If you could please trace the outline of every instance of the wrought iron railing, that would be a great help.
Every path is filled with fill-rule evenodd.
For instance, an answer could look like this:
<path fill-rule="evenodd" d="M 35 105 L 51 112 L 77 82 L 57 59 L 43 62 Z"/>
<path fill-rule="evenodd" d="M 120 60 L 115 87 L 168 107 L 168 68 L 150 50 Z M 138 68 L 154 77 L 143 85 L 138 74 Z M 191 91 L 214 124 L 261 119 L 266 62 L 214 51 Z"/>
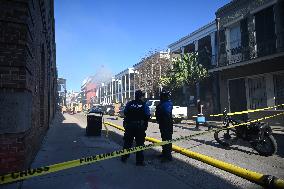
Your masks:
<path fill-rule="evenodd" d="M 284 52 L 284 32 L 280 32 L 282 33 L 277 34 L 277 38 L 264 40 L 260 42 L 254 43 L 250 43 L 250 45 L 245 47 L 244 46 L 240 46 L 235 48 L 229 49 L 225 52 L 223 53 L 219 53 L 219 55 L 218 59 L 219 59 L 217 67 L 227 66 L 228 65 L 236 63 L 254 59 L 265 56 L 272 55 L 279 52 Z"/>
<path fill-rule="evenodd" d="M 257 52 L 257 56 L 260 57 L 270 55 L 276 53 L 276 39 L 269 39 L 271 40 L 266 40 L 258 43 L 256 44 Z"/>

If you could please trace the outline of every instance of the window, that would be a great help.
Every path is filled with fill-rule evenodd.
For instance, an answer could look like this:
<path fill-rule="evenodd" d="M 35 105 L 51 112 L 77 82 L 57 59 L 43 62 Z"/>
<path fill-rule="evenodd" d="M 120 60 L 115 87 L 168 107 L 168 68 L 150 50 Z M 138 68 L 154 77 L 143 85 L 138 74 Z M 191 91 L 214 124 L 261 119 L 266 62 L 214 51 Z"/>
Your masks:
<path fill-rule="evenodd" d="M 276 49 L 276 37 L 275 32 L 274 13 L 273 6 L 270 7 L 265 9 L 255 14 L 255 28 L 256 36 L 257 50 L 258 56 L 265 56 L 274 53 Z"/>
<path fill-rule="evenodd" d="M 267 102 L 266 87 L 265 83 L 266 85 L 265 77 L 256 77 L 258 78 L 254 78 L 248 79 L 249 96 L 250 108 L 251 109 L 263 108 L 267 106 Z"/>
<path fill-rule="evenodd" d="M 229 64 L 240 62 L 242 60 L 241 47 L 241 36 L 240 25 L 236 25 L 232 27 L 231 27 L 229 31 L 229 43 L 230 51 Z"/>
<path fill-rule="evenodd" d="M 275 105 L 277 105 L 284 104 L 284 74 L 277 74 L 279 75 L 274 75 L 274 82 L 275 98 Z M 279 107 L 279 109 L 284 109 L 284 107 Z"/>
<path fill-rule="evenodd" d="M 231 28 L 230 29 L 230 49 L 235 49 L 241 46 L 241 37 L 240 26 L 238 25 L 236 26 L 235 26 Z"/>

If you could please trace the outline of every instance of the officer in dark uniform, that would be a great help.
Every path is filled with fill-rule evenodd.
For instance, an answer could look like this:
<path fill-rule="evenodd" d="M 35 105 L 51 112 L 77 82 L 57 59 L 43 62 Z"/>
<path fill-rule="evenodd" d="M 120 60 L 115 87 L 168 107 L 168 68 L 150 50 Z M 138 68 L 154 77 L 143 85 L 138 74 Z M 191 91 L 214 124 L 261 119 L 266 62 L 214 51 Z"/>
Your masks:
<path fill-rule="evenodd" d="M 159 125 L 159 128 L 161 133 L 161 137 L 163 141 L 170 140 L 172 139 L 173 129 L 173 124 L 172 113 L 173 105 L 171 101 L 170 100 L 170 93 L 167 91 L 162 91 L 160 94 L 160 102 L 156 108 L 156 118 Z M 161 161 L 163 162 L 172 161 L 172 157 L 171 153 L 172 149 L 172 144 L 162 145 L 162 156 L 161 154 L 162 159 Z"/>
<path fill-rule="evenodd" d="M 145 100 L 145 93 L 144 93 L 140 90 L 139 90 L 135 92 L 135 100 L 130 101 L 126 106 L 124 110 L 124 116 L 125 114 L 124 123 L 125 130 L 124 137 L 124 144 L 123 149 L 131 148 L 133 143 L 133 139 L 135 138 L 136 146 L 140 146 L 144 145 L 146 133 L 145 134 L 146 129 L 147 131 L 148 121 L 150 117 L 150 111 L 148 106 L 146 105 Z M 136 153 L 136 165 L 139 166 L 144 166 L 144 158 L 143 151 L 140 151 Z M 129 154 L 128 154 L 121 157 L 121 162 L 126 162 L 126 161 L 129 156 Z"/>

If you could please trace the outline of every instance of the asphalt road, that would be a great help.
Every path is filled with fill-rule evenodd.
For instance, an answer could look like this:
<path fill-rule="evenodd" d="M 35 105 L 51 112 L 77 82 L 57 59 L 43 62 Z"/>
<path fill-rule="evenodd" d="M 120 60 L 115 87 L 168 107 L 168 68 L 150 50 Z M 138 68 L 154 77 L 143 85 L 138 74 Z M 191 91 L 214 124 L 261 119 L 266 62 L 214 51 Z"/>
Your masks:
<path fill-rule="evenodd" d="M 277 130 L 277 134 L 274 134 L 278 144 L 278 151 L 275 155 L 268 157 L 261 156 L 246 143 L 244 142 L 240 142 L 233 146 L 229 149 L 225 149 L 216 142 L 212 133 L 206 134 L 208 135 L 199 136 L 187 141 L 181 141 L 174 144 L 182 147 L 226 162 L 254 171 L 267 175 L 272 175 L 280 178 L 284 178 L 284 128 L 279 127 Z M 261 187 L 251 182 L 211 166 L 187 157 L 177 153 L 173 152 L 174 161 L 167 164 L 161 164 L 155 156 L 160 153 L 161 149 L 157 147 L 157 148 L 149 152 L 145 152 L 146 156 L 146 162 L 148 166 L 152 166 L 157 169 L 165 171 L 170 175 L 191 186 L 198 186 L 198 188 L 261 188 Z M 200 131 L 195 130 L 193 123 L 182 123 L 180 124 L 175 124 L 173 138 L 190 135 Z M 109 132 L 110 138 L 118 144 L 121 145 L 123 144 L 122 138 L 123 132 L 109 126 Z M 157 123 L 150 122 L 147 132 L 147 136 L 161 139 Z M 104 120 L 114 123 L 118 125 L 122 125 L 122 120 L 120 117 L 117 121 L 114 117 L 104 116 Z M 81 113 L 74 116 L 81 121 L 84 122 L 86 118 Z M 201 130 L 208 130 L 204 127 L 201 127 Z"/>
<path fill-rule="evenodd" d="M 187 184 L 163 171 L 152 166 L 138 167 L 135 164 L 135 160 L 133 155 L 126 163 L 122 163 L 119 158 L 112 158 L 107 160 L 96 162 L 92 164 L 76 167 L 40 176 L 30 178 L 26 180 L 6 185 L 1 185 L 0 189 L 65 189 L 63 188 L 74 189 L 143 189 L 147 188 L 151 189 L 162 188 L 179 188 L 183 189 L 192 188 Z M 85 136 L 85 119 L 77 115 L 64 114 L 58 122 L 52 124 L 48 131 L 40 150 L 37 155 L 30 168 L 36 168 L 90 156 L 104 153 L 108 153 L 113 151 L 122 149 L 122 147 L 105 136 L 103 131 L 103 136 Z"/>
<path fill-rule="evenodd" d="M 102 189 L 123 188 L 127 189 L 134 188 L 161 188 L 166 189 L 170 188 L 215 189 L 242 188 L 263 188 L 251 182 L 206 164 L 177 153 L 173 152 L 174 161 L 167 163 L 161 163 L 157 157 L 161 152 L 161 147 L 156 147 L 152 149 L 144 151 L 146 167 L 139 167 L 135 166 L 135 154 L 132 155 L 126 164 L 120 162 L 118 158 L 114 158 L 94 163 L 90 165 L 73 168 L 43 176 L 37 177 L 13 184 L 2 186 L 0 187 L 4 189 L 11 189 L 54 188 L 52 189 L 67 188 Z M 123 132 L 108 126 L 108 136 L 104 126 L 101 137 L 85 137 L 86 116 L 82 114 L 77 114 L 73 115 L 65 114 L 62 120 L 58 120 L 50 127 L 40 150 L 31 167 L 34 168 L 97 154 L 106 153 L 122 148 L 123 140 Z M 284 132 L 282 127 L 278 127 L 275 136 L 277 140 L 279 149 L 276 155 L 269 157 L 264 157 L 259 155 L 251 148 L 247 144 L 239 143 L 235 145 L 229 150 L 222 148 L 214 139 L 212 133 L 194 138 L 192 140 L 176 142 L 176 145 L 189 149 L 238 166 L 262 173 L 279 177 L 284 179 Z M 192 124 L 188 123 L 174 124 L 174 134 L 173 138 L 190 135 L 197 132 Z M 147 136 L 160 139 L 160 133 L 157 124 L 150 122 L 147 132 Z M 113 117 L 108 116 L 104 116 L 104 120 L 114 123 L 118 125 L 122 125 L 122 118 L 117 120 Z M 207 131 L 207 128 L 200 128 Z"/>

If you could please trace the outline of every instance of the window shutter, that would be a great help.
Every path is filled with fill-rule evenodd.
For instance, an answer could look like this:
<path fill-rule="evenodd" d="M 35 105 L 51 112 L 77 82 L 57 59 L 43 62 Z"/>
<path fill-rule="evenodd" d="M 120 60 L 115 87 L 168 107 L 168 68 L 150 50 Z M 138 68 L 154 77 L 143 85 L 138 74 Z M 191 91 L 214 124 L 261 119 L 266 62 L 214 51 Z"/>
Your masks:
<path fill-rule="evenodd" d="M 241 47 L 244 59 L 247 60 L 249 57 L 249 40 L 248 23 L 247 18 L 246 18 L 242 20 L 241 20 L 240 24 L 241 36 Z"/>

